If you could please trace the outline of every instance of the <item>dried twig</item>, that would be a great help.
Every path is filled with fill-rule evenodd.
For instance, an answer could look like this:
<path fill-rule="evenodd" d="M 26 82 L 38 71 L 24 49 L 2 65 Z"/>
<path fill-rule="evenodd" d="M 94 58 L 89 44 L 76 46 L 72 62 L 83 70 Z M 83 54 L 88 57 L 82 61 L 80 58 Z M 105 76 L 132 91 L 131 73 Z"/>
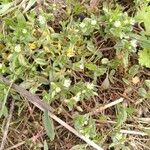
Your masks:
<path fill-rule="evenodd" d="M 138 135 L 143 136 L 147 136 L 148 134 L 143 132 L 130 130 L 122 130 L 124 129 L 120 130 L 121 133 L 126 134 Z"/>
<path fill-rule="evenodd" d="M 23 141 L 19 143 L 10 147 L 4 150 L 11 150 L 16 149 L 27 142 L 27 141 Z M 45 134 L 46 133 L 42 133 L 38 135 L 36 135 L 36 139 L 37 139 Z M 35 137 L 34 135 L 33 137 L 31 137 L 28 141 L 31 141 L 29 140 L 33 141 Z"/>
<path fill-rule="evenodd" d="M 41 110 L 43 111 L 47 110 L 49 112 L 49 116 L 63 126 L 78 137 L 97 150 L 103 150 L 100 146 L 95 143 L 88 138 L 84 136 L 77 131 L 72 127 L 62 120 L 52 113 L 54 110 L 53 108 L 48 105 L 48 104 L 43 101 L 37 96 L 36 96 L 29 92 L 25 89 L 20 86 L 16 85 L 17 84 L 12 84 L 12 88 L 17 91 L 20 95 L 24 97 L 33 104 Z M 6 85 L 10 85 L 12 83 L 4 77 L 0 75 L 0 82 L 1 82 Z"/>
<path fill-rule="evenodd" d="M 123 98 L 119 98 L 121 99 L 118 99 L 101 107 L 100 107 L 96 109 L 92 109 L 94 110 L 89 113 L 92 115 L 94 115 L 104 110 L 117 104 L 123 102 Z"/>
<path fill-rule="evenodd" d="M 14 108 L 14 101 L 13 99 L 11 105 L 9 115 L 7 119 L 6 127 L 5 127 L 2 140 L 0 148 L 0 150 L 4 150 L 4 148 L 7 136 L 10 123 L 12 116 L 12 115 Z"/>

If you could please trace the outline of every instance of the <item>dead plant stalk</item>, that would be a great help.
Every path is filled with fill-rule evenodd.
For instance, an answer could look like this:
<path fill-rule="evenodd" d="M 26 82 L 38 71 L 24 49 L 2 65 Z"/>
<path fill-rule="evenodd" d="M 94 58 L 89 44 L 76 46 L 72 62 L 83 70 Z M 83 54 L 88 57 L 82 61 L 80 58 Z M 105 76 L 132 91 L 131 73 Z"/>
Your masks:
<path fill-rule="evenodd" d="M 102 148 L 98 145 L 92 141 L 88 138 L 84 136 L 77 131 L 72 127 L 52 113 L 53 112 L 53 108 L 48 105 L 48 104 L 44 102 L 37 96 L 36 96 L 29 92 L 25 89 L 20 86 L 16 85 L 17 84 L 12 84 L 12 88 L 15 90 L 28 101 L 35 105 L 37 107 L 41 110 L 43 111 L 47 110 L 49 112 L 49 116 L 57 122 L 63 126 L 78 137 L 97 150 L 103 150 L 103 148 Z M 1 75 L 0 76 L 0 82 L 2 82 L 4 84 L 9 86 L 11 83 L 10 81 Z"/>

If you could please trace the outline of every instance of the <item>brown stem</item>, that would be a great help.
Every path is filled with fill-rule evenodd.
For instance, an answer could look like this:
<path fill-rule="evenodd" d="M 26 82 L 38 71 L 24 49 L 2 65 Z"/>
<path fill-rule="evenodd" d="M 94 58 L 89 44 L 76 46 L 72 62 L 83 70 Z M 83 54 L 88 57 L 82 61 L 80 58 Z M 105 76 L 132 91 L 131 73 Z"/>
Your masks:
<path fill-rule="evenodd" d="M 100 146 L 95 143 L 88 138 L 84 136 L 77 131 L 72 127 L 52 113 L 54 110 L 53 108 L 48 105 L 48 104 L 41 100 L 38 96 L 34 95 L 22 87 L 15 84 L 12 84 L 12 88 L 16 90 L 20 95 L 26 98 L 26 100 L 27 100 L 33 104 L 41 110 L 43 111 L 47 110 L 49 112 L 49 116 L 57 122 L 63 126 L 78 137 L 84 141 L 89 145 L 93 147 L 94 149 L 99 150 L 103 150 Z M 10 85 L 11 83 L 10 81 L 1 75 L 0 76 L 0 82 L 1 82 L 6 85 Z"/>

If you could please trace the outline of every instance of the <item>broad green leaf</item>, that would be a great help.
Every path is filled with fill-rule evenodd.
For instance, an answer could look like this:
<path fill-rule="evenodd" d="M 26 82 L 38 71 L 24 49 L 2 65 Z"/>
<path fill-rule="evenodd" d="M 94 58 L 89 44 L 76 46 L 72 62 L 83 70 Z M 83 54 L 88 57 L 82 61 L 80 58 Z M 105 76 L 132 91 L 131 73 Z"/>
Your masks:
<path fill-rule="evenodd" d="M 55 137 L 55 133 L 54 128 L 53 121 L 48 115 L 48 111 L 44 111 L 43 120 L 44 126 L 46 130 L 47 134 L 51 141 L 53 141 Z"/>
<path fill-rule="evenodd" d="M 4 13 L 8 10 L 9 10 L 9 8 L 13 6 L 13 2 L 11 2 L 6 4 L 0 5 L 0 15 Z"/>
<path fill-rule="evenodd" d="M 45 139 L 44 144 L 44 150 L 48 150 L 48 145 Z"/>
<path fill-rule="evenodd" d="M 27 4 L 26 8 L 24 10 L 24 14 L 26 12 L 35 4 L 36 0 L 29 0 L 29 2 Z"/>

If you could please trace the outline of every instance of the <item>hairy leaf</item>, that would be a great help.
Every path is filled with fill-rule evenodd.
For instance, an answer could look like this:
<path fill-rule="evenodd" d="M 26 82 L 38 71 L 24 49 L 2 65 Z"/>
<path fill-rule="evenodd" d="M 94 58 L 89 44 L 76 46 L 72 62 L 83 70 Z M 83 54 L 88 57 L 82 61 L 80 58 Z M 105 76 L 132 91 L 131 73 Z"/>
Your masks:
<path fill-rule="evenodd" d="M 47 134 L 51 141 L 53 141 L 55 137 L 55 134 L 54 127 L 52 119 L 48 116 L 48 111 L 44 111 L 43 120 L 44 126 L 46 130 Z"/>

